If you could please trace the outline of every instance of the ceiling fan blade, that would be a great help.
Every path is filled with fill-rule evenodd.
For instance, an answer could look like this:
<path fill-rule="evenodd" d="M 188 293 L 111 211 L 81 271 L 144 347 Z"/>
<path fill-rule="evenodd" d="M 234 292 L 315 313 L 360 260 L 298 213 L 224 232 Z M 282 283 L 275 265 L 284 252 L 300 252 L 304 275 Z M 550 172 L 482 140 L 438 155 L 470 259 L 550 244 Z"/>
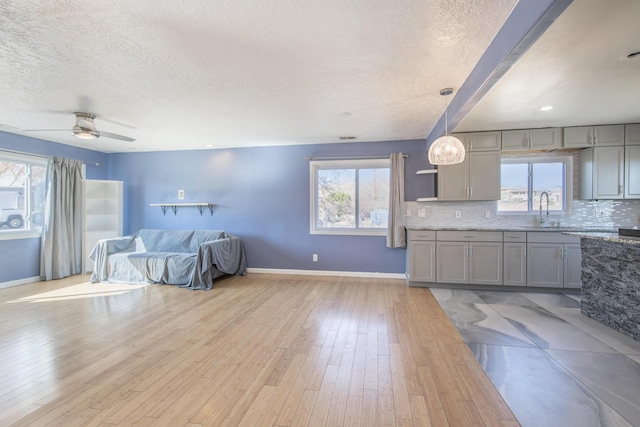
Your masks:
<path fill-rule="evenodd" d="M 100 132 L 100 136 L 103 137 L 120 140 L 122 141 L 131 142 L 136 141 L 134 140 L 136 139 L 125 136 L 102 131 L 98 131 Z"/>

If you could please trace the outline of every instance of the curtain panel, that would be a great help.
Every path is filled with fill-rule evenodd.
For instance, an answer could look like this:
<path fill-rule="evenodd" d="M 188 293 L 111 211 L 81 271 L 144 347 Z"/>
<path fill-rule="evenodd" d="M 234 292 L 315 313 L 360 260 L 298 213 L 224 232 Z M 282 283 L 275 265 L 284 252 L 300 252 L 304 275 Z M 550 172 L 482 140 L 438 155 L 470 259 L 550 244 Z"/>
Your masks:
<path fill-rule="evenodd" d="M 57 157 L 49 157 L 47 172 L 47 188 L 45 200 L 44 219 L 41 241 L 41 278 L 45 280 L 57 279 L 80 273 L 82 268 L 82 161 Z"/>
<path fill-rule="evenodd" d="M 390 180 L 389 209 L 387 239 L 387 247 L 394 248 L 402 248 L 406 247 L 406 236 L 404 224 L 404 215 L 403 211 L 404 195 L 404 157 L 403 153 L 392 153 L 390 157 L 391 162 L 390 169 Z"/>

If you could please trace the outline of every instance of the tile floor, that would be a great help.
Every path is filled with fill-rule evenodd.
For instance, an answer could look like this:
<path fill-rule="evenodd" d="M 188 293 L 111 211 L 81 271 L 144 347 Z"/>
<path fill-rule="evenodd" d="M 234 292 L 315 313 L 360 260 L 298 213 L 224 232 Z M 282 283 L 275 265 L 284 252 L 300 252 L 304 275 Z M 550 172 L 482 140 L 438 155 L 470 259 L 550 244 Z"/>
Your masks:
<path fill-rule="evenodd" d="M 580 314 L 580 296 L 573 295 L 515 292 L 435 289 L 431 290 L 523 427 L 546 426 L 640 426 L 640 343 Z"/>

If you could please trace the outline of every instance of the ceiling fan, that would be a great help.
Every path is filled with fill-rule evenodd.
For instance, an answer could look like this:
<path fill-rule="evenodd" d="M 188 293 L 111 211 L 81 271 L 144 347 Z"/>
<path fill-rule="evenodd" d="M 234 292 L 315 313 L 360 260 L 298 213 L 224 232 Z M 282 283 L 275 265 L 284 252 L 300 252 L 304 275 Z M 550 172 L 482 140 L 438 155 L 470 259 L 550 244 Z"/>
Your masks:
<path fill-rule="evenodd" d="M 72 127 L 71 132 L 75 137 L 88 140 L 104 137 L 129 142 L 135 141 L 135 139 L 122 135 L 102 131 L 98 131 L 94 123 L 95 115 L 90 113 L 80 112 L 74 112 L 76 119 L 76 124 Z M 25 132 L 46 131 L 70 131 L 67 129 L 33 129 L 29 130 L 25 130 Z"/>

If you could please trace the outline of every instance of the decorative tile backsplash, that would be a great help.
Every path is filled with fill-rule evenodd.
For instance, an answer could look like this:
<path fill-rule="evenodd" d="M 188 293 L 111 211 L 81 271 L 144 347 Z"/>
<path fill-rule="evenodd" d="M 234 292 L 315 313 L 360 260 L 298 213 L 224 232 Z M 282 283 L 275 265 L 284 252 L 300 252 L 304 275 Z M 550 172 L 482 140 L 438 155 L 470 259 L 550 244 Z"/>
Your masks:
<path fill-rule="evenodd" d="M 485 202 L 405 202 L 405 215 L 407 210 L 411 211 L 411 216 L 405 216 L 405 226 L 439 226 L 462 227 L 470 226 L 487 227 L 529 227 L 537 225 L 538 215 L 522 215 L 496 214 L 497 208 L 497 201 Z M 592 201 L 574 200 L 572 204 L 572 213 L 563 215 L 555 214 L 550 214 L 548 221 L 552 222 L 559 222 L 560 227 L 591 227 L 614 228 L 621 226 L 627 226 L 640 225 L 640 200 L 618 200 Z M 456 211 L 460 211 L 460 218 L 456 218 Z M 419 216 L 424 212 L 424 217 Z"/>

